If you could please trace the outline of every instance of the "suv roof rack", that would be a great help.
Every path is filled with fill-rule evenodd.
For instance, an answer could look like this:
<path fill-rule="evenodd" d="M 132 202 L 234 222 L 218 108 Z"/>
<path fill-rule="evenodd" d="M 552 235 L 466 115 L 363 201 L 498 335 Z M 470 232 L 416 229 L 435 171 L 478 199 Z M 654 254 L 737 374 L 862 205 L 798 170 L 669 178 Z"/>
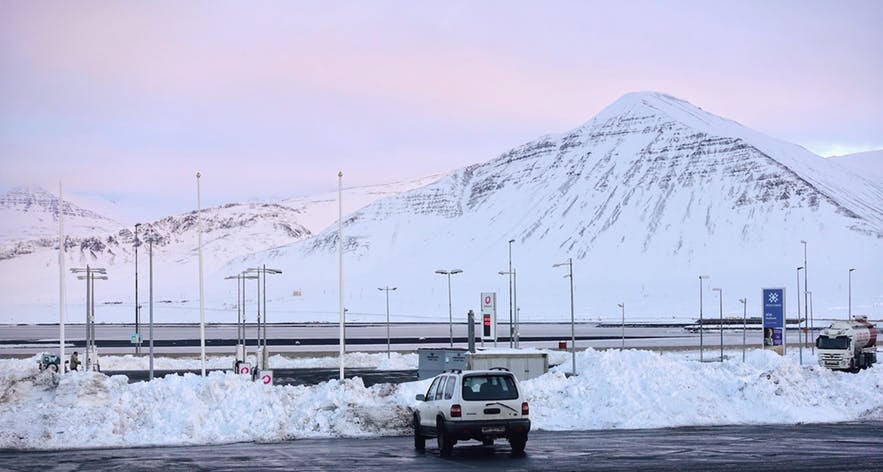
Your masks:
<path fill-rule="evenodd" d="M 452 373 L 457 374 L 462 373 L 462 370 L 460 369 L 447 369 L 442 372 L 443 373 Z"/>
<path fill-rule="evenodd" d="M 503 367 L 492 367 L 488 370 L 498 370 L 503 371 L 510 372 L 510 369 Z"/>

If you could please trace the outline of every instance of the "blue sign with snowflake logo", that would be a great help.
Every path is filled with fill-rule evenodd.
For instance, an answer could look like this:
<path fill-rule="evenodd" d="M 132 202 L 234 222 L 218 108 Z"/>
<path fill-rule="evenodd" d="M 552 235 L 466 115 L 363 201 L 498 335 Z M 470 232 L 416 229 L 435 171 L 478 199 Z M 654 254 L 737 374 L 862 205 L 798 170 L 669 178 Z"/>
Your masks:
<path fill-rule="evenodd" d="M 785 325 L 785 291 L 782 287 L 778 289 L 762 289 L 763 310 L 764 346 L 781 346 L 783 343 L 783 332 Z"/>

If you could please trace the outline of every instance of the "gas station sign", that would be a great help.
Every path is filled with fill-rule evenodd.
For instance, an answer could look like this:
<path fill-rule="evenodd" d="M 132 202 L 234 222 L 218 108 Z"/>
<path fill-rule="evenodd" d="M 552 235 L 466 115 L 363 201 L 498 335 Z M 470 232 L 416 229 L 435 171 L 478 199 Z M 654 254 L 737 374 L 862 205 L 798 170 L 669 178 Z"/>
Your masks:
<path fill-rule="evenodd" d="M 482 326 L 481 339 L 484 341 L 496 341 L 496 293 L 490 292 L 481 293 L 481 314 Z"/>

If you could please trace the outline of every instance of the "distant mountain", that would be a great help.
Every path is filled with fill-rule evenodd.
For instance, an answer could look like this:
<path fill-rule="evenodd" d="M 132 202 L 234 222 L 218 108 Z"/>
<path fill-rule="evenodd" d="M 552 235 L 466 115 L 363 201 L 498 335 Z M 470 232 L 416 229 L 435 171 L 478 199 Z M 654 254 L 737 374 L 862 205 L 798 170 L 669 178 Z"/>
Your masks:
<path fill-rule="evenodd" d="M 384 301 L 375 288 L 387 285 L 397 286 L 392 309 L 412 319 L 447 320 L 447 283 L 434 270 L 460 268 L 464 270 L 452 278 L 453 311 L 460 320 L 468 309 L 477 310 L 480 291 L 497 291 L 499 306 L 507 310 L 508 278 L 497 273 L 508 269 L 508 240 L 512 239 L 513 262 L 517 272 L 518 298 L 522 320 L 568 319 L 568 284 L 551 265 L 573 257 L 576 311 L 579 319 L 596 319 L 620 313 L 617 304 L 625 302 L 632 319 L 691 318 L 698 315 L 698 274 L 713 276 L 705 286 L 706 316 L 719 310 L 713 287 L 723 288 L 725 314 L 742 313 L 738 298 L 749 297 L 748 313 L 758 316 L 760 288 L 771 286 L 795 290 L 795 268 L 803 265 L 803 240 L 808 241 L 808 278 L 818 314 L 842 316 L 846 309 L 846 269 L 859 268 L 853 279 L 854 308 L 880 313 L 883 299 L 879 283 L 883 276 L 883 186 L 855 175 L 801 147 L 772 138 L 706 112 L 682 100 L 658 93 L 634 93 L 622 97 L 580 128 L 561 134 L 545 136 L 508 151 L 493 160 L 461 169 L 428 186 L 379 200 L 344 219 L 345 303 L 352 319 L 380 319 Z M 297 300 L 280 294 L 275 308 L 296 317 L 334 319 L 337 306 L 337 230 L 331 227 L 315 237 L 231 262 L 225 271 L 265 261 L 290 272 L 278 283 L 301 288 Z M 797 313 L 791 297 L 787 311 Z"/>
<path fill-rule="evenodd" d="M 883 150 L 870 151 L 850 154 L 839 156 L 832 156 L 828 158 L 857 174 L 874 181 L 879 184 L 883 184 Z"/>
<path fill-rule="evenodd" d="M 20 187 L 11 190 L 0 197 L 0 244 L 21 241 L 57 237 L 58 233 L 58 196 L 40 188 Z M 66 200 L 64 201 L 65 233 L 75 235 L 86 235 L 111 231 L 121 226 L 117 221 Z"/>
<path fill-rule="evenodd" d="M 0 212 L 5 211 L 16 217 L 5 221 L 0 247 L 0 279 L 9 290 L 0 299 L 0 322 L 8 321 L 4 316 L 16 316 L 15 320 L 51 321 L 57 318 L 57 272 L 58 227 L 57 222 L 58 197 L 38 189 L 17 189 L 0 199 Z M 332 195 L 287 200 L 288 204 L 272 203 L 232 203 L 202 210 L 204 260 L 206 272 L 216 271 L 231 259 L 285 245 L 310 237 L 316 228 L 321 229 L 337 219 L 337 192 Z M 102 299 L 123 303 L 108 308 L 113 314 L 111 319 L 130 320 L 127 310 L 134 311 L 134 229 L 65 201 L 66 268 L 89 266 L 107 268 L 109 280 L 98 284 Z M 197 234 L 197 213 L 193 211 L 141 225 L 138 237 L 144 242 L 148 234 L 153 236 L 154 271 L 157 275 L 157 297 L 175 308 L 163 318 L 167 321 L 177 321 L 176 317 L 192 303 L 198 291 Z M 344 210 L 351 212 L 377 198 L 415 187 L 439 177 L 429 177 L 410 182 L 346 189 L 344 193 Z M 141 245 L 139 280 L 146 290 L 141 299 L 146 299 L 147 254 L 149 245 Z M 32 307 L 33 314 L 22 316 L 19 312 L 21 306 Z M 71 275 L 69 285 L 75 286 L 77 280 Z M 76 304 L 81 297 L 74 296 L 71 303 Z"/>

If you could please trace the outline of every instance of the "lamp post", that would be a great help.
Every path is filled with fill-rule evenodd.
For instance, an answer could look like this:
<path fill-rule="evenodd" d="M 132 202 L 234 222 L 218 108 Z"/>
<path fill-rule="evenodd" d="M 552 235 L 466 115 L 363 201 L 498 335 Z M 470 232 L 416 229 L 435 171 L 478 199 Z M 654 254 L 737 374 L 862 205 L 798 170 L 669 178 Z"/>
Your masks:
<path fill-rule="evenodd" d="M 742 358 L 742 362 L 745 363 L 746 343 L 747 317 L 747 298 L 742 298 L 738 300 L 743 304 L 743 335 Z"/>
<path fill-rule="evenodd" d="M 135 333 L 137 334 L 137 338 L 135 346 L 135 353 L 140 354 L 141 337 L 140 330 L 140 311 L 138 285 L 138 248 L 141 244 L 141 242 L 138 238 L 138 231 L 141 225 L 140 223 L 136 223 L 134 227 L 135 228 L 134 235 L 134 240 L 133 244 L 134 248 L 134 253 L 135 259 L 134 270 L 135 308 Z"/>
<path fill-rule="evenodd" d="M 153 381 L 154 375 L 154 340 L 153 323 L 154 319 L 153 300 L 153 272 L 152 253 L 153 245 L 156 240 L 156 234 L 151 230 L 145 237 L 145 241 L 148 241 L 149 261 L 149 343 L 149 380 Z"/>
<path fill-rule="evenodd" d="M 509 322 L 510 334 L 509 347 L 512 348 L 514 339 L 513 330 L 513 318 L 514 314 L 513 301 L 513 280 L 512 276 L 513 272 L 512 265 L 512 244 L 515 240 L 511 238 L 508 242 L 509 256 L 509 264 L 508 272 L 504 272 L 509 275 L 509 298 L 510 324 Z M 503 275 L 503 272 L 499 273 Z"/>
<path fill-rule="evenodd" d="M 452 312 L 451 283 L 451 275 L 462 273 L 462 269 L 442 270 L 441 269 L 435 271 L 436 274 L 447 275 L 448 283 L 449 307 L 449 319 L 450 341 L 450 347 L 453 347 L 453 335 Z"/>
<path fill-rule="evenodd" d="M 804 315 L 803 324 L 804 330 L 802 330 L 803 340 L 802 346 L 807 343 L 807 334 L 805 330 L 808 310 L 808 299 L 809 295 L 806 293 L 808 290 L 808 283 L 807 276 L 808 272 L 807 259 L 807 242 L 804 240 L 799 241 L 803 244 L 804 250 L 804 296 L 804 306 L 803 311 Z M 798 300 L 800 294 L 798 292 Z M 802 355 L 802 349 L 801 352 Z"/>
<path fill-rule="evenodd" d="M 814 355 L 814 351 L 815 343 L 813 339 L 814 326 L 812 306 L 812 292 L 808 292 L 808 303 L 807 310 L 809 317 L 809 337 L 808 341 L 810 345 L 811 349 L 811 354 Z"/>
<path fill-rule="evenodd" d="M 344 327 L 345 321 L 344 305 L 343 264 L 343 249 L 342 216 L 342 182 L 343 172 L 339 170 L 338 177 L 338 199 L 339 207 L 338 230 L 339 273 L 339 380 L 344 380 L 345 335 Z"/>
<path fill-rule="evenodd" d="M 267 274 L 277 275 L 282 273 L 282 271 L 278 269 L 268 269 L 265 264 L 260 267 L 247 269 L 245 273 L 253 273 L 257 275 L 258 281 L 258 285 L 263 294 L 263 312 L 264 316 L 262 325 L 259 325 L 259 330 L 262 330 L 262 335 L 259 331 L 258 340 L 260 346 L 263 338 L 262 346 L 266 352 L 267 344 L 266 329 L 268 318 L 267 314 L 266 285 L 266 278 Z M 263 280 L 261 288 L 261 274 Z M 258 315 L 260 320 L 260 308 Z M 260 293 L 258 297 L 260 299 Z"/>
<path fill-rule="evenodd" d="M 717 291 L 719 296 L 720 316 L 720 360 L 722 363 L 724 359 L 723 352 L 723 346 L 724 348 L 723 339 L 723 326 L 722 303 L 722 288 L 713 288 L 712 291 Z"/>
<path fill-rule="evenodd" d="M 703 280 L 710 279 L 710 276 L 704 275 L 699 275 L 700 289 L 700 308 L 699 312 L 700 316 L 699 322 L 700 344 L 700 362 L 703 362 L 704 346 L 704 331 L 703 308 Z"/>
<path fill-rule="evenodd" d="M 568 274 L 564 276 L 570 279 L 570 294 L 571 328 L 571 343 L 572 365 L 572 375 L 576 375 L 575 339 L 575 329 L 574 306 L 573 285 L 573 281 L 572 258 L 568 258 L 567 262 L 558 263 L 553 265 L 553 267 L 568 266 Z"/>
<path fill-rule="evenodd" d="M 205 328 L 204 297 L 203 267 L 202 244 L 201 206 L 200 187 L 200 179 L 201 175 L 199 171 L 196 173 L 197 187 L 197 218 L 198 240 L 198 257 L 199 279 L 200 315 L 200 344 L 201 366 L 201 375 L 205 378 L 206 372 Z"/>
<path fill-rule="evenodd" d="M 86 282 L 86 346 L 85 365 L 87 370 L 92 370 L 94 359 L 90 358 L 95 352 L 95 309 L 94 280 L 107 280 L 106 269 L 102 268 L 93 268 L 88 265 L 84 268 L 72 268 L 71 272 L 76 274 L 85 273 L 85 275 L 79 275 L 77 278 Z"/>
<path fill-rule="evenodd" d="M 510 347 L 519 348 L 518 338 L 519 334 L 518 323 L 518 317 L 517 298 L 514 294 L 516 293 L 513 288 L 513 300 L 509 300 L 515 302 L 514 306 L 515 314 L 514 319 L 510 319 Z M 516 280 L 516 269 L 512 269 L 509 271 L 499 271 L 498 275 L 508 275 L 511 283 Z M 513 331 L 513 325 L 514 324 L 515 328 Z"/>
<path fill-rule="evenodd" d="M 625 310 L 625 306 L 624 302 L 617 305 L 620 307 L 622 312 L 621 334 L 621 336 L 622 342 L 620 351 L 624 350 L 624 330 Z"/>
<path fill-rule="evenodd" d="M 391 344 L 390 331 L 390 322 L 389 299 L 389 291 L 395 291 L 398 287 L 391 287 L 387 286 L 383 288 L 378 288 L 378 290 L 386 292 L 386 320 L 387 342 L 387 355 L 390 359 Z"/>
<path fill-rule="evenodd" d="M 856 270 L 855 268 L 850 268 L 848 271 L 848 320 L 852 320 L 851 303 L 851 278 L 852 272 Z"/>
<path fill-rule="evenodd" d="M 799 357 L 799 361 L 802 366 L 802 356 L 803 342 L 801 326 L 801 314 L 800 291 L 800 271 L 805 268 L 802 266 L 797 268 L 797 309 L 798 335 Z"/>

